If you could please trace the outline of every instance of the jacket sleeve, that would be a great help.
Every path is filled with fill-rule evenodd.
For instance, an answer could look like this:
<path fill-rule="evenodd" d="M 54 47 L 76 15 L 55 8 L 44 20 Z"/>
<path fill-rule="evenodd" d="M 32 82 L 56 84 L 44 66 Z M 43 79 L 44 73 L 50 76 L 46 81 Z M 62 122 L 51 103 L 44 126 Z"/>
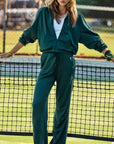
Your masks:
<path fill-rule="evenodd" d="M 31 43 L 35 42 L 35 41 L 37 38 L 38 28 L 38 24 L 39 18 L 41 14 L 42 9 L 41 7 L 37 13 L 36 17 L 32 25 L 28 28 L 24 30 L 20 38 L 19 39 L 20 42 L 24 45 L 28 44 L 26 43 Z"/>
<path fill-rule="evenodd" d="M 81 29 L 80 30 L 80 35 L 79 42 L 85 45 L 87 48 L 96 50 L 100 52 L 102 52 L 106 47 L 107 49 L 107 45 L 105 44 L 97 33 L 93 32 L 87 23 L 83 16 L 84 15 L 79 14 L 80 24 Z"/>

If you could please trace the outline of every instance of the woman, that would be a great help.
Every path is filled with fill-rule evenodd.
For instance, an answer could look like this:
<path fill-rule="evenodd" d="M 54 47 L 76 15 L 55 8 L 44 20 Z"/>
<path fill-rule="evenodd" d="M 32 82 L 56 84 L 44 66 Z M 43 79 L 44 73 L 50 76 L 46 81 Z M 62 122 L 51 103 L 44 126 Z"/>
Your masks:
<path fill-rule="evenodd" d="M 53 139 L 51 140 L 50 144 L 65 144 L 66 142 L 68 123 L 69 112 L 70 102 L 71 93 L 73 85 L 75 69 L 75 61 L 73 55 L 77 53 L 78 49 L 78 42 L 82 43 L 90 49 L 94 49 L 98 51 L 103 53 L 108 60 L 114 61 L 114 57 L 112 53 L 108 50 L 106 46 L 101 39 L 98 34 L 94 33 L 87 24 L 84 18 L 81 14 L 77 12 L 75 0 L 54 0 L 47 2 L 47 7 L 40 8 L 37 14 L 36 18 L 31 27 L 25 30 L 19 40 L 15 47 L 8 53 L 1 54 L 1 58 L 5 58 L 9 57 L 13 55 L 24 45 L 28 43 L 33 43 L 37 39 L 38 39 L 41 53 L 42 51 L 41 62 L 41 71 L 37 80 L 34 94 L 33 105 L 33 132 L 34 144 L 48 144 L 47 129 L 47 114 L 48 96 L 51 89 L 56 80 L 57 85 L 56 90 L 56 107 L 54 119 L 53 135 Z"/>

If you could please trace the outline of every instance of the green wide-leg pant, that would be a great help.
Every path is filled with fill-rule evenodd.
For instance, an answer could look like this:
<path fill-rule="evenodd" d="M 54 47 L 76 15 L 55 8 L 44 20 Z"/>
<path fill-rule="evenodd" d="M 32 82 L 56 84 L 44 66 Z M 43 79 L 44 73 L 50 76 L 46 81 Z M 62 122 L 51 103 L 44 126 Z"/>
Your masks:
<path fill-rule="evenodd" d="M 34 144 L 48 144 L 47 122 L 48 114 L 48 96 L 53 85 L 56 80 L 56 107 L 54 119 L 53 136 L 53 138 L 50 144 L 65 144 L 66 142 L 68 124 L 69 112 L 70 101 L 71 93 L 73 85 L 75 69 L 75 61 L 72 55 L 73 54 L 55 53 L 43 53 L 41 57 L 41 70 L 37 81 L 36 84 L 34 95 L 33 104 L 33 132 Z"/>

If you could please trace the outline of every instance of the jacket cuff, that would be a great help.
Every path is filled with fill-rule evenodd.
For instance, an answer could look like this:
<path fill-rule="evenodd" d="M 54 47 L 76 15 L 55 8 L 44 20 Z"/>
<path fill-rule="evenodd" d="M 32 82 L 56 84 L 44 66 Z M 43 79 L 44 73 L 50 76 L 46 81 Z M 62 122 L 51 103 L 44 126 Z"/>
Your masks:
<path fill-rule="evenodd" d="M 19 43 L 20 42 L 25 46 L 27 44 L 25 40 L 23 39 L 25 38 L 20 37 L 19 39 Z"/>

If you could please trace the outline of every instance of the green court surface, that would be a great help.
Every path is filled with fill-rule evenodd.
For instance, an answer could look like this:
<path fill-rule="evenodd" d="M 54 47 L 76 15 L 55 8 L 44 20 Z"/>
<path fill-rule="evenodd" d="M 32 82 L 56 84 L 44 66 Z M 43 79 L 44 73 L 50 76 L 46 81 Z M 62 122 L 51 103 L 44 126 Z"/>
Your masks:
<path fill-rule="evenodd" d="M 33 140 L 32 136 L 7 136 L 3 135 L 5 136 L 0 135 L 0 144 L 33 144 Z M 67 141 L 67 143 L 65 144 L 111 144 L 111 142 L 104 141 L 92 140 L 85 139 L 75 138 L 69 138 L 68 136 Z M 49 137 L 49 143 L 50 141 L 52 137 Z"/>

